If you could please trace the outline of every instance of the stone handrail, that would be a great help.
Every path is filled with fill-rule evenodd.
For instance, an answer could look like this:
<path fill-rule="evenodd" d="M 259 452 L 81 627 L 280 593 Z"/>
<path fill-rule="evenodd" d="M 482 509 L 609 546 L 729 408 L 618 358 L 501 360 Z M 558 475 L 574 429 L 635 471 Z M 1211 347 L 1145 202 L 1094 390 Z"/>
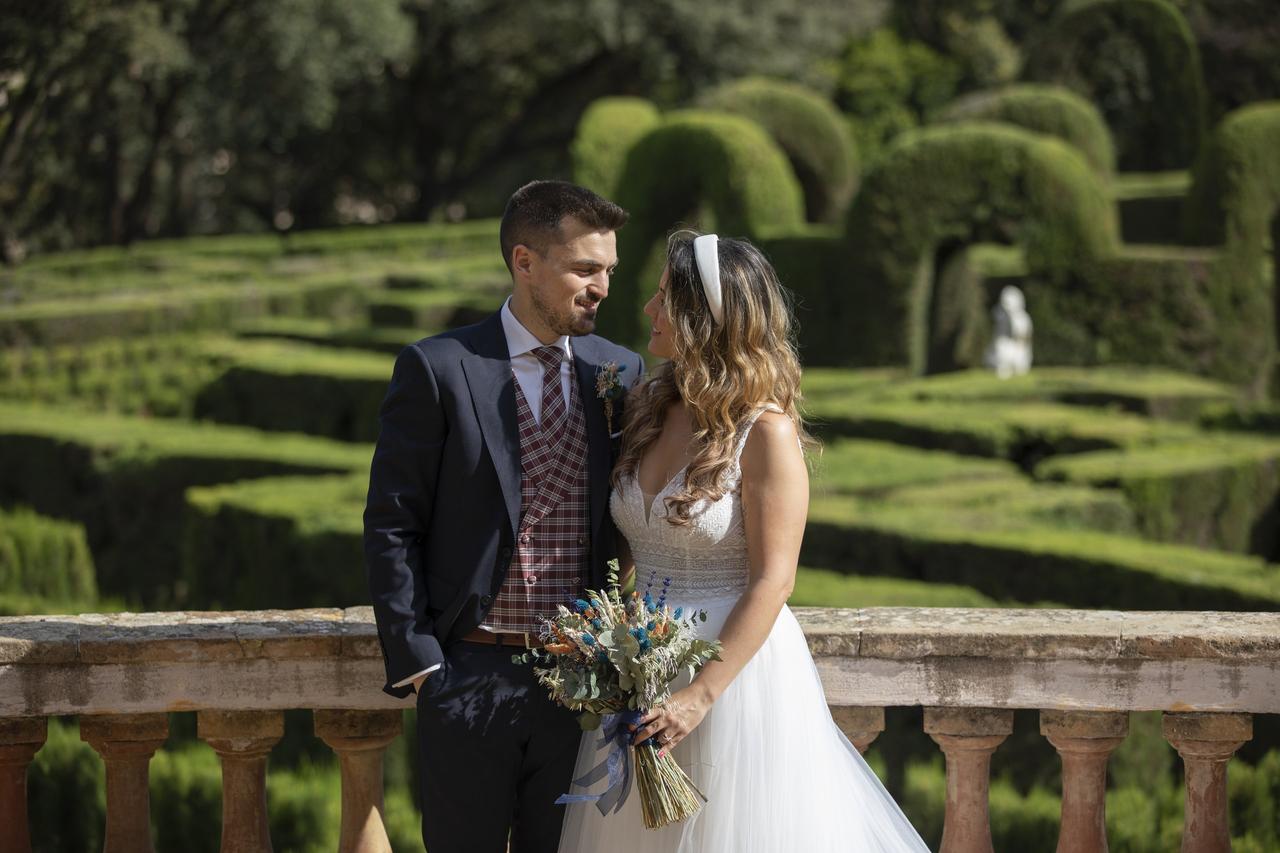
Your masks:
<path fill-rule="evenodd" d="M 943 851 L 991 850 L 986 793 L 990 755 L 1011 731 L 1013 708 L 1040 709 L 1042 730 L 1064 760 L 1061 850 L 1106 850 L 1102 802 L 1107 757 L 1127 732 L 1128 711 L 1165 711 L 1165 734 L 1187 763 L 1186 850 L 1228 850 L 1224 766 L 1237 747 L 1251 737 L 1251 714 L 1280 713 L 1280 614 L 923 608 L 797 609 L 837 723 L 861 750 L 883 729 L 885 706 L 924 706 L 926 732 L 941 746 L 947 759 L 948 789 Z M 42 742 L 48 715 L 81 714 L 81 734 L 107 762 L 107 850 L 148 849 L 147 761 L 165 739 L 169 711 L 198 711 L 198 733 L 221 755 L 224 777 L 223 850 L 269 850 L 264 789 L 266 757 L 282 733 L 282 709 L 313 708 L 317 734 L 339 754 L 343 784 L 342 850 L 388 850 L 381 820 L 381 753 L 400 731 L 400 709 L 414 705 L 381 692 L 385 670 L 370 607 L 277 611 L 124 613 L 0 618 L 0 849 L 29 850 L 25 817 L 25 772 Z"/>

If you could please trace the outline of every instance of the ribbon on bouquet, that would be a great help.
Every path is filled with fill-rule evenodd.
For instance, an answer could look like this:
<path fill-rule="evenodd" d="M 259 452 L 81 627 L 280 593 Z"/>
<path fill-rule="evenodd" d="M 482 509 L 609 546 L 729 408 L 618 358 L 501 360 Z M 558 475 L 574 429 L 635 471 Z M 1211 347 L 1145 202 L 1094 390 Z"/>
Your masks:
<path fill-rule="evenodd" d="M 602 718 L 601 727 L 602 735 L 596 750 L 609 746 L 609 752 L 599 764 L 572 782 L 578 787 L 588 787 L 603 779 L 608 779 L 608 785 L 601 794 L 562 794 L 554 803 L 559 804 L 594 802 L 602 815 L 621 810 L 631 788 L 631 733 L 627 727 L 633 724 L 638 726 L 644 711 L 630 710 L 621 713 L 606 715 Z"/>

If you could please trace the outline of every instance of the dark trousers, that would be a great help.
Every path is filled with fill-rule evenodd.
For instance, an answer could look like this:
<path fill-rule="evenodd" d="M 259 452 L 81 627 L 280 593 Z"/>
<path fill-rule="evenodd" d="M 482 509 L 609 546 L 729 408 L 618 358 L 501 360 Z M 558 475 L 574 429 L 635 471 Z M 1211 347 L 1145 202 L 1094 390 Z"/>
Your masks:
<path fill-rule="evenodd" d="M 513 663 L 511 657 L 524 649 L 459 642 L 447 648 L 445 664 L 427 677 L 416 700 L 423 841 L 428 853 L 504 853 L 509 847 L 513 853 L 556 853 L 566 806 L 553 804 L 556 798 L 569 790 L 582 732 L 573 713 L 549 701 L 545 688 L 538 684 L 531 663 Z"/>

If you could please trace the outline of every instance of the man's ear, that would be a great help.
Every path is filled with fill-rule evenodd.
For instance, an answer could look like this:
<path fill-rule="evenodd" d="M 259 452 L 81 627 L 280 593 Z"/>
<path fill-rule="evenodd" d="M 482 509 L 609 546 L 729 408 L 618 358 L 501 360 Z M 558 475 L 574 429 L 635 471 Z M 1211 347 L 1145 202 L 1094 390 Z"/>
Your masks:
<path fill-rule="evenodd" d="M 535 253 L 527 246 L 523 244 L 516 244 L 512 250 L 512 267 L 514 272 L 519 275 L 530 276 L 532 266 L 535 260 Z"/>

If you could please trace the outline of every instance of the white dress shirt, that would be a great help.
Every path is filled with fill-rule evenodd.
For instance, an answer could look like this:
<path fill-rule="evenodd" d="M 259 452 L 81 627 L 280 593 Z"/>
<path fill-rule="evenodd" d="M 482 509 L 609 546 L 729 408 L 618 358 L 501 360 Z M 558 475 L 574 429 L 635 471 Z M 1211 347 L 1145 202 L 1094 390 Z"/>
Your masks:
<path fill-rule="evenodd" d="M 510 307 L 509 297 L 500 313 L 514 376 L 535 420 L 540 424 L 541 418 L 543 371 L 542 363 L 532 351 L 545 345 L 516 318 Z M 564 359 L 561 364 L 561 389 L 566 407 L 569 403 L 572 371 L 572 352 L 569 336 L 561 336 L 552 344 L 563 349 Z M 439 663 L 391 685 L 396 688 L 410 684 L 414 679 L 440 668 Z M 492 630 L 490 626 L 483 625 L 477 626 L 485 630 Z"/>

